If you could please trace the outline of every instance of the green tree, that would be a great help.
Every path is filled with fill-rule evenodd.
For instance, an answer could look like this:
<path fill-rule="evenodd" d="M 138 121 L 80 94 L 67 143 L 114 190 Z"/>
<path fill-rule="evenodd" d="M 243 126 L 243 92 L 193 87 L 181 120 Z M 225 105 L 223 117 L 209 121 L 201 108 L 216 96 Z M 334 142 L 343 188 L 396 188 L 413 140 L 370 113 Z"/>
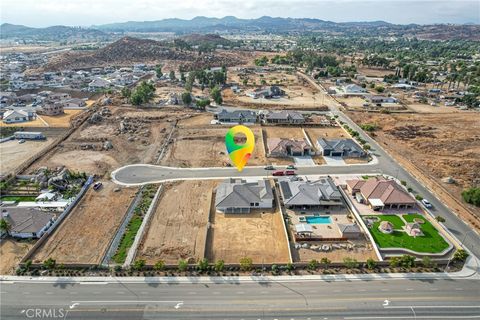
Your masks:
<path fill-rule="evenodd" d="M 123 87 L 121 90 L 121 94 L 123 98 L 130 98 L 131 94 L 132 93 L 130 88 L 128 87 Z"/>
<path fill-rule="evenodd" d="M 429 268 L 434 266 L 434 262 L 432 261 L 431 257 L 427 256 L 424 256 L 422 259 L 422 264 L 425 268 Z"/>
<path fill-rule="evenodd" d="M 155 91 L 155 89 L 154 85 L 145 81 L 142 81 L 142 83 L 134 89 L 134 90 L 131 94 L 130 99 L 131 103 L 135 105 L 139 105 L 144 104 L 149 102 L 153 99 Z"/>
<path fill-rule="evenodd" d="M 10 232 L 12 227 L 10 223 L 6 219 L 2 218 L 1 220 L 0 218 L 0 230 L 8 235 L 10 235 Z"/>
<path fill-rule="evenodd" d="M 446 221 L 445 218 L 444 218 L 441 216 L 436 216 L 435 219 L 439 222 L 444 223 Z"/>
<path fill-rule="evenodd" d="M 162 67 L 161 65 L 157 65 L 155 68 L 156 76 L 157 78 L 161 78 L 163 75 L 162 71 Z"/>
<path fill-rule="evenodd" d="M 188 266 L 188 262 L 186 260 L 182 259 L 180 259 L 178 263 L 178 270 L 182 272 L 186 270 Z"/>
<path fill-rule="evenodd" d="M 170 70 L 169 76 L 170 80 L 174 81 L 176 80 L 175 73 L 173 70 L 171 72 Z"/>
<path fill-rule="evenodd" d="M 376 86 L 375 89 L 378 93 L 382 93 L 386 90 L 385 89 L 384 87 L 379 85 L 380 86 Z"/>
<path fill-rule="evenodd" d="M 243 86 L 247 86 L 248 84 L 249 79 L 248 78 L 244 78 L 242 82 L 243 84 Z"/>
<path fill-rule="evenodd" d="M 225 266 L 224 260 L 220 260 L 222 259 L 218 260 L 217 260 L 215 264 L 215 270 L 218 272 L 220 272 L 224 270 L 224 266 Z"/>
<path fill-rule="evenodd" d="M 196 103 L 197 107 L 198 107 L 203 110 L 207 107 L 206 106 L 210 105 L 210 100 L 208 99 L 200 99 L 196 101 Z"/>
<path fill-rule="evenodd" d="M 288 272 L 292 272 L 294 270 L 295 266 L 294 267 L 293 263 L 290 263 L 290 262 L 286 264 L 285 268 Z"/>
<path fill-rule="evenodd" d="M 403 255 L 400 259 L 400 265 L 405 268 L 411 268 L 415 266 L 415 257 L 408 255 Z"/>
<path fill-rule="evenodd" d="M 240 259 L 240 267 L 242 271 L 247 271 L 251 270 L 253 263 L 252 259 L 248 257 L 244 257 Z"/>
<path fill-rule="evenodd" d="M 389 261 L 389 263 L 390 267 L 395 268 L 399 266 L 400 264 L 400 258 L 398 257 L 392 257 Z"/>
<path fill-rule="evenodd" d="M 162 260 L 157 261 L 154 265 L 153 268 L 153 269 L 159 271 L 163 270 L 165 267 L 165 262 Z"/>
<path fill-rule="evenodd" d="M 192 97 L 190 93 L 190 92 L 187 91 L 187 92 L 182 93 L 181 97 L 183 104 L 188 105 L 190 105 L 192 101 Z"/>
<path fill-rule="evenodd" d="M 473 187 L 468 189 L 467 189 L 462 192 L 462 197 L 465 202 L 472 204 L 476 206 L 480 206 L 480 187 Z"/>
<path fill-rule="evenodd" d="M 221 96 L 221 91 L 216 85 L 211 91 L 210 95 L 213 100 L 219 105 L 221 105 L 223 101 L 222 94 Z"/>

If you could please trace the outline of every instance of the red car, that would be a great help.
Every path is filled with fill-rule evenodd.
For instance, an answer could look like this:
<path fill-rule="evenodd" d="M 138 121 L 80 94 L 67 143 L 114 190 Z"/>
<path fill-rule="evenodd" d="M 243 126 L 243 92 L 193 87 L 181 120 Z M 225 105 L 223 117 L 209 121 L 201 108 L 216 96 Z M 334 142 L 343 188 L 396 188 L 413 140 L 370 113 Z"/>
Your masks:
<path fill-rule="evenodd" d="M 295 175 L 295 171 L 293 170 L 286 170 L 285 173 L 285 175 Z"/>
<path fill-rule="evenodd" d="M 276 171 L 271 175 L 276 176 L 283 176 L 285 175 L 284 171 Z"/>

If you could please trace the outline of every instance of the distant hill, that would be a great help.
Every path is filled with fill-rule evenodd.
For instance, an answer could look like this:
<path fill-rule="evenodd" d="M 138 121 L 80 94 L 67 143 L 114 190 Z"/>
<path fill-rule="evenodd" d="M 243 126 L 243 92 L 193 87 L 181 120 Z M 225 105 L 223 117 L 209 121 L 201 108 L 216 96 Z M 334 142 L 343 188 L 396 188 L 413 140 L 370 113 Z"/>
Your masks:
<path fill-rule="evenodd" d="M 15 38 L 25 40 L 57 41 L 77 39 L 96 39 L 109 36 L 106 33 L 100 30 L 91 28 L 71 27 L 63 26 L 54 26 L 43 28 L 35 28 L 19 25 L 5 23 L 0 26 L 0 38 L 3 39 Z"/>
<path fill-rule="evenodd" d="M 178 39 L 182 40 L 188 44 L 192 46 L 195 45 L 209 45 L 213 46 L 220 45 L 229 46 L 227 45 L 231 45 L 235 42 L 233 42 L 220 36 L 216 34 L 201 34 L 195 33 L 179 37 Z"/>
<path fill-rule="evenodd" d="M 98 67 L 102 67 L 110 65 L 123 66 L 131 66 L 136 63 L 146 63 L 150 64 L 163 63 L 166 61 L 175 61 L 183 65 L 186 70 L 193 69 L 226 65 L 229 66 L 245 63 L 239 55 L 235 56 L 227 53 L 219 53 L 215 52 L 201 55 L 194 51 L 181 51 L 173 48 L 162 42 L 148 39 L 142 39 L 131 37 L 124 37 L 102 48 L 93 51 L 85 52 L 66 52 L 54 58 L 46 65 L 41 70 L 55 71 L 67 69 L 76 69 Z"/>

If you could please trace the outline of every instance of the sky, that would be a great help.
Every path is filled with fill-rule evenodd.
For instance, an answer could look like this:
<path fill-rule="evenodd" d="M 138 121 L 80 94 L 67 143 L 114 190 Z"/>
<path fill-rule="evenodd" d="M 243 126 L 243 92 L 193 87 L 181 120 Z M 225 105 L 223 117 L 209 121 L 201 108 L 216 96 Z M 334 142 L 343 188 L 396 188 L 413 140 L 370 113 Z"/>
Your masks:
<path fill-rule="evenodd" d="M 480 0 L 366 0 L 253 0 L 183 0 L 177 1 L 165 0 L 0 0 L 0 21 L 36 27 L 42 27 L 54 25 L 87 26 L 116 22 L 158 20 L 169 18 L 191 19 L 196 16 L 221 17 L 232 15 L 241 18 L 257 18 L 265 15 L 274 17 L 315 18 L 338 22 L 383 20 L 388 22 L 401 24 L 416 23 L 421 24 L 444 23 L 473 23 L 480 24 Z"/>

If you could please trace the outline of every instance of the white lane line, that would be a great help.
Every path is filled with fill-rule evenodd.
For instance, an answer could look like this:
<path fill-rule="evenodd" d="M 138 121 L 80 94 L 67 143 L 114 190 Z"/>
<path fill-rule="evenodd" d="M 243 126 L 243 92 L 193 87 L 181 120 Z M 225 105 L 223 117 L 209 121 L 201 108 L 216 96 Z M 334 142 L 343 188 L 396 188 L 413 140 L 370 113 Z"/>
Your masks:
<path fill-rule="evenodd" d="M 480 304 L 479 306 L 463 306 L 457 305 L 443 306 L 439 305 L 423 306 L 417 306 L 413 305 L 415 306 L 386 306 L 383 308 L 388 309 L 393 309 L 410 308 L 412 307 L 417 309 L 420 308 L 437 308 L 444 309 L 448 308 L 467 309 L 478 309 L 480 308 Z"/>
<path fill-rule="evenodd" d="M 188 292 L 188 294 L 194 295 L 198 294 L 195 292 Z"/>
<path fill-rule="evenodd" d="M 413 291 L 415 289 L 409 288 L 407 288 L 406 291 Z"/>
<path fill-rule="evenodd" d="M 85 304 L 118 304 L 116 303 L 125 304 L 146 303 L 172 303 L 176 304 L 179 303 L 183 303 L 183 301 L 166 301 L 146 300 L 108 300 L 104 301 L 100 300 L 96 300 L 84 301 L 81 300 L 77 301 L 71 301 L 72 303 Z"/>
<path fill-rule="evenodd" d="M 98 291 L 94 291 L 91 293 L 96 294 L 100 294 L 100 292 Z"/>
<path fill-rule="evenodd" d="M 455 288 L 456 291 L 461 291 L 465 289 L 462 288 Z"/>
<path fill-rule="evenodd" d="M 85 281 L 87 282 L 80 282 L 81 285 L 105 285 L 109 283 L 107 282 L 91 282 Z"/>

